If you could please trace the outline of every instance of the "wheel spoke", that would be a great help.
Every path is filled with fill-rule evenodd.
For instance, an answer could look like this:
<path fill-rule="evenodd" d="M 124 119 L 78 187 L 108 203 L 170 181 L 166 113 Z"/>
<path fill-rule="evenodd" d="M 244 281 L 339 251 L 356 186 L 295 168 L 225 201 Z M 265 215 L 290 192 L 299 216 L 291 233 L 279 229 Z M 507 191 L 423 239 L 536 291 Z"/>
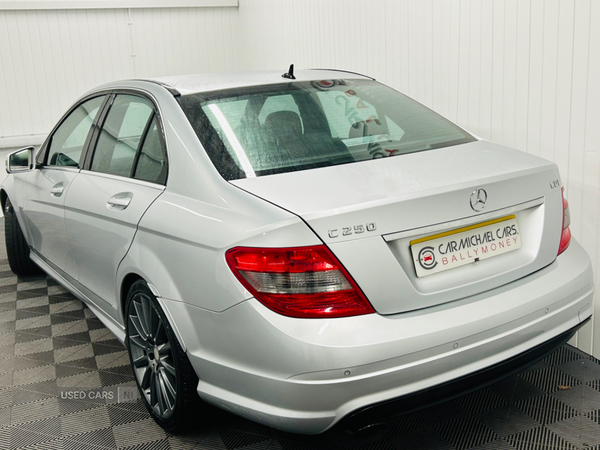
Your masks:
<path fill-rule="evenodd" d="M 174 404 L 174 402 L 176 395 L 176 391 L 175 387 L 163 369 L 159 373 L 159 375 L 165 388 L 166 388 L 166 393 L 168 393 L 170 398 L 174 401 L 169 403 Z"/>
<path fill-rule="evenodd" d="M 176 377 L 176 372 L 175 368 L 171 363 L 161 359 L 161 364 L 167 372 L 168 372 L 174 377 Z"/>
<path fill-rule="evenodd" d="M 130 315 L 129 317 L 130 319 L 130 323 L 133 327 L 138 336 L 140 336 L 143 340 L 147 339 L 147 335 L 140 322 L 139 317 Z"/>
<path fill-rule="evenodd" d="M 170 342 L 167 341 L 167 342 L 158 346 L 159 355 L 164 356 L 170 355 L 171 353 L 171 346 Z"/>
<path fill-rule="evenodd" d="M 144 340 L 143 340 L 138 336 L 132 336 L 129 338 L 129 342 L 142 350 L 146 348 L 146 344 Z"/>
<path fill-rule="evenodd" d="M 151 324 L 151 320 L 152 308 L 150 304 L 150 300 L 146 295 L 141 295 L 142 317 L 140 317 L 140 320 L 143 324 L 143 326 L 147 333 L 146 334 L 147 336 L 151 336 L 151 331 L 152 329 Z"/>
<path fill-rule="evenodd" d="M 172 410 L 174 406 L 175 397 L 175 393 L 171 384 L 166 378 L 166 377 L 162 371 L 158 373 L 158 377 L 160 384 L 161 392 L 161 396 L 163 399 L 165 408 L 164 412 Z"/>
<path fill-rule="evenodd" d="M 137 316 L 130 316 L 138 332 L 143 339 L 147 339 L 149 335 L 148 330 L 146 327 L 145 321 L 144 310 L 141 302 L 134 299 L 133 304 Z"/>
<path fill-rule="evenodd" d="M 156 374 L 154 371 L 150 370 L 150 376 L 148 388 L 150 392 L 150 404 L 153 408 L 156 406 L 157 402 L 156 378 Z"/>
<path fill-rule="evenodd" d="M 137 358 L 133 360 L 133 364 L 136 368 L 140 368 L 146 366 L 148 366 L 148 360 L 147 356 L 142 354 L 142 355 Z"/>
<path fill-rule="evenodd" d="M 143 373 L 138 378 L 141 388 L 145 390 L 149 388 L 150 386 L 152 375 L 152 371 L 148 365 L 147 365 L 142 369 Z"/>
<path fill-rule="evenodd" d="M 154 384 L 153 389 L 155 392 L 157 400 L 158 411 L 161 416 L 165 414 L 167 407 L 165 403 L 165 399 L 163 393 L 163 389 L 161 385 L 161 381 L 160 377 L 158 373 L 156 373 L 154 379 Z"/>
<path fill-rule="evenodd" d="M 154 331 L 154 338 L 155 342 L 158 342 L 159 337 L 160 333 L 164 328 L 163 322 L 162 319 L 158 318 L 158 323 Z"/>

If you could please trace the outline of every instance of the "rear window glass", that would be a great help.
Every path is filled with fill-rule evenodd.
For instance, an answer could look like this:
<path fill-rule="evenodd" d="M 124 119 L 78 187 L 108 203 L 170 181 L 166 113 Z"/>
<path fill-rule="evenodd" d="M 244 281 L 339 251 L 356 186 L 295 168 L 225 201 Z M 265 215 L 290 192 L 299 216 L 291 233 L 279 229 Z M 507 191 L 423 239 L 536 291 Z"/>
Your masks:
<path fill-rule="evenodd" d="M 179 98 L 180 104 L 218 171 L 228 180 L 267 175 L 389 157 L 474 141 L 472 136 L 426 107 L 388 87 L 371 80 L 321 80 L 309 82 L 296 82 L 187 95 Z"/>

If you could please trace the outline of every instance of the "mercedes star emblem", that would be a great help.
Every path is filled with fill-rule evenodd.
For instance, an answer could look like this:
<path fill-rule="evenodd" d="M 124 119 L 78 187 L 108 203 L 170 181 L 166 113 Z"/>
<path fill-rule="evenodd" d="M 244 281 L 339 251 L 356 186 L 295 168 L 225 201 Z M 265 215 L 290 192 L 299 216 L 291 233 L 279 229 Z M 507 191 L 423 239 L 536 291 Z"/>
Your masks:
<path fill-rule="evenodd" d="M 478 188 L 471 194 L 470 200 L 470 204 L 473 210 L 478 212 L 484 209 L 487 201 L 487 194 L 484 189 Z"/>

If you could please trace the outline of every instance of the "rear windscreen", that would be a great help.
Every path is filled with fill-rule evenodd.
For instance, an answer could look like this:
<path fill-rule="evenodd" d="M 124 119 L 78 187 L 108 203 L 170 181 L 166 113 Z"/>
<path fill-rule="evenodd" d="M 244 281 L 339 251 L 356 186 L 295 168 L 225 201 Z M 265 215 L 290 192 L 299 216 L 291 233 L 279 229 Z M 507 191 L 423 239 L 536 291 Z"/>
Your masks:
<path fill-rule="evenodd" d="M 180 104 L 216 168 L 226 180 L 232 180 L 390 157 L 475 141 L 473 137 L 433 111 L 388 87 L 371 80 L 322 80 L 307 82 L 294 82 L 187 95 L 179 97 Z"/>

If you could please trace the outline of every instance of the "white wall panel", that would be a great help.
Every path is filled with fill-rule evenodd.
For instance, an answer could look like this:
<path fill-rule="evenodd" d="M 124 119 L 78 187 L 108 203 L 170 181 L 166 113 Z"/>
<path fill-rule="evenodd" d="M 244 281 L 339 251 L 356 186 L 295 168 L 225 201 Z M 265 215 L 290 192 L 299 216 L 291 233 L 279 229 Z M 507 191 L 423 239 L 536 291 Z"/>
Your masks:
<path fill-rule="evenodd" d="M 90 12 L 78 10 L 74 11 L 0 11 L 0 29 L 5 33 L 0 39 L 0 60 L 2 64 L 0 84 L 5 89 L 0 91 L 0 137 L 25 135 L 45 133 L 72 102 L 84 92 L 95 85 L 109 80 L 131 76 L 131 60 L 126 43 L 128 39 L 127 26 L 118 26 L 127 21 L 126 11 L 107 10 Z"/>
<path fill-rule="evenodd" d="M 573 235 L 587 248 L 596 269 L 596 279 L 600 281 L 600 48 L 600 2 L 592 0 L 380 0 L 368 2 L 345 0 L 295 2 L 291 0 L 240 0 L 240 16 L 243 29 L 242 53 L 246 59 L 244 66 L 251 69 L 285 69 L 292 61 L 299 67 L 335 67 L 367 73 L 405 92 L 483 137 L 557 161 L 571 206 Z M 600 357 L 600 301 L 595 306 L 596 325 L 588 325 L 578 334 L 578 346 Z"/>
<path fill-rule="evenodd" d="M 157 76 L 188 73 L 228 71 L 241 70 L 241 63 L 238 57 L 237 46 L 240 38 L 237 32 L 239 20 L 236 8 L 180 8 L 178 9 L 148 9 L 134 10 L 130 12 L 135 47 L 136 77 Z"/>
<path fill-rule="evenodd" d="M 200 8 L 107 9 L 43 10 L 0 10 L 0 144 L 15 146 L 29 142 L 38 143 L 75 99 L 94 86 L 113 80 L 189 72 L 229 71 L 239 69 L 238 47 L 240 41 L 238 8 L 204 7 Z"/>

